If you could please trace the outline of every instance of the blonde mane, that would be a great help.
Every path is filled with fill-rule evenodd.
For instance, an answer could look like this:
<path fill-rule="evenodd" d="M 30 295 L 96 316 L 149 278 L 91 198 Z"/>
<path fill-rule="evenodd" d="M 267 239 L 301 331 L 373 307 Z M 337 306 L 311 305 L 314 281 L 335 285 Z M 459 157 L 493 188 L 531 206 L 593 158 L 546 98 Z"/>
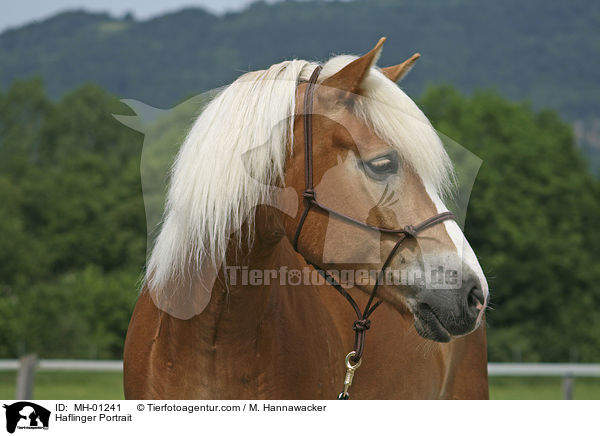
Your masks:
<path fill-rule="evenodd" d="M 283 180 L 287 146 L 291 144 L 297 84 L 307 80 L 317 64 L 301 60 L 293 60 L 274 65 L 268 69 L 244 74 L 215 97 L 195 122 L 179 151 L 173 166 L 162 225 L 147 264 L 146 283 L 151 293 L 164 295 L 170 286 L 206 269 L 218 270 L 223 263 L 231 235 L 241 229 L 245 222 L 252 226 L 253 210 L 257 205 L 270 202 L 273 181 Z M 385 77 L 378 68 L 373 67 L 363 84 L 364 96 L 355 107 L 356 114 L 372 127 L 378 136 L 399 150 L 400 154 L 415 170 L 427 186 L 431 186 L 441 197 L 450 185 L 452 171 L 450 161 L 438 136 L 428 120 L 412 100 L 397 86 Z M 323 66 L 319 82 L 334 74 L 357 57 L 337 55 Z M 249 150 L 253 150 L 250 159 L 241 159 Z"/>

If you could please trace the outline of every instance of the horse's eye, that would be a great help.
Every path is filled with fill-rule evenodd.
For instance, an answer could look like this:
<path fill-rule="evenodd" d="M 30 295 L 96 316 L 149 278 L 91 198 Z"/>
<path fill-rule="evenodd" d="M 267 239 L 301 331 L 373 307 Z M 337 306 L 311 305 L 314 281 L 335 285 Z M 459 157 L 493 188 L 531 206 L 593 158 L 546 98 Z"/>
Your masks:
<path fill-rule="evenodd" d="M 372 159 L 363 163 L 366 170 L 367 175 L 377 180 L 382 180 L 386 178 L 390 175 L 396 173 L 398 169 L 398 157 L 394 154 L 389 154 Z"/>

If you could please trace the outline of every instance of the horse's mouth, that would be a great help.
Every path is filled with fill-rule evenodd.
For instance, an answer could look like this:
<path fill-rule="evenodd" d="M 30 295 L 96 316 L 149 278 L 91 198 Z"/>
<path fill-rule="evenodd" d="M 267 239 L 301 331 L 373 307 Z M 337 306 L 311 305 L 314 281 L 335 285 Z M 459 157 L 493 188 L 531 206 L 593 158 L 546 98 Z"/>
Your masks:
<path fill-rule="evenodd" d="M 448 331 L 443 325 L 435 313 L 428 304 L 421 303 L 413 310 L 414 318 L 414 324 L 417 331 L 423 338 L 432 340 L 438 342 L 448 342 L 452 339 L 452 335 Z"/>

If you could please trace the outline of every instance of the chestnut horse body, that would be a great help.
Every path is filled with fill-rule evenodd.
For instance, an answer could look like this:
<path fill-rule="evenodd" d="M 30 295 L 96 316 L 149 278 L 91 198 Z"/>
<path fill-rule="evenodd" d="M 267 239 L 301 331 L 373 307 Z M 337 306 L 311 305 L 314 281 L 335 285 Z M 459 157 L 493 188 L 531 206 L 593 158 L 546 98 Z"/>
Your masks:
<path fill-rule="evenodd" d="M 351 306 L 328 284 L 315 280 L 307 261 L 329 268 L 337 262 L 347 269 L 377 270 L 396 241 L 382 234 L 369 249 L 379 255 L 358 262 L 353 254 L 366 250 L 364 230 L 335 219 L 323 211 L 311 211 L 302 226 L 297 253 L 292 244 L 301 214 L 285 212 L 288 208 L 262 201 L 251 206 L 249 215 L 239 217 L 244 226 L 231 226 L 221 263 L 190 262 L 175 280 L 176 272 L 161 282 L 160 261 L 178 257 L 165 252 L 179 248 L 173 239 L 183 222 L 167 214 L 150 263 L 146 282 L 133 313 L 125 343 L 124 370 L 125 397 L 129 399 L 335 399 L 344 384 L 344 359 L 354 345 L 353 321 L 357 318 Z M 384 303 L 372 314 L 362 362 L 350 391 L 352 399 L 484 399 L 488 397 L 485 327 L 482 320 L 488 297 L 487 285 L 475 258 L 455 223 L 444 223 L 426 230 L 400 248 L 393 261 L 394 268 L 423 268 L 423 264 L 442 265 L 459 262 L 462 284 L 453 290 L 429 289 L 415 284 L 383 285 L 377 293 Z M 315 97 L 313 128 L 315 190 L 326 197 L 328 179 L 333 179 L 333 203 L 350 215 L 357 203 L 368 203 L 366 192 L 373 189 L 382 199 L 397 191 L 400 201 L 378 201 L 365 207 L 369 214 L 356 213 L 372 226 L 390 229 L 417 223 L 444 210 L 422 161 L 411 160 L 410 151 L 392 147 L 375 123 L 366 125 L 353 96 L 363 94 L 384 80 L 396 82 L 411 67 L 416 57 L 402 64 L 379 71 L 374 66 L 382 41 L 371 52 L 358 59 L 342 59 L 340 65 L 326 66 Z M 305 61 L 299 68 L 289 129 L 279 178 L 253 176 L 277 191 L 280 199 L 292 205 L 301 203 L 304 186 L 304 157 L 301 146 L 306 119 L 303 104 L 307 78 L 316 66 Z M 236 265 L 236 271 L 308 271 L 309 279 L 292 285 L 276 279 L 240 283 L 230 276 L 226 265 Z M 366 305 L 371 288 L 358 284 L 347 291 L 362 308 Z M 178 181 L 172 181 L 169 207 L 177 210 Z M 173 177 L 190 162 L 183 149 L 174 168 Z M 280 71 L 291 66 L 284 64 L 270 68 Z M 326 242 L 334 228 L 335 243 Z M 213 280 L 205 280 L 212 266 Z M 435 159 L 425 153 L 421 159 Z M 176 290 L 186 288 L 180 296 Z"/>

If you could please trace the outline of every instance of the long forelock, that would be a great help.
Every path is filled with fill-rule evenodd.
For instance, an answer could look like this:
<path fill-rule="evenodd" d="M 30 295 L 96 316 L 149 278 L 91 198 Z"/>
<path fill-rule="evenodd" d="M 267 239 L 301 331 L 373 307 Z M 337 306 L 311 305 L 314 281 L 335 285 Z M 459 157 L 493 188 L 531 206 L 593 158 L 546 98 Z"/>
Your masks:
<path fill-rule="evenodd" d="M 163 222 L 148 262 L 146 281 L 150 290 L 159 293 L 165 291 L 167 286 L 209 266 L 217 270 L 223 262 L 232 234 L 242 235 L 239 231 L 245 223 L 252 227 L 253 211 L 256 206 L 267 202 L 272 192 L 271 186 L 275 180 L 282 180 L 288 144 L 293 146 L 292 137 L 297 84 L 307 80 L 317 64 L 295 59 L 274 65 L 268 69 L 245 74 L 222 91 L 206 108 L 195 122 L 180 149 L 172 169 Z M 452 179 L 451 163 L 435 131 L 425 116 L 408 96 L 374 67 L 363 83 L 364 94 L 355 107 L 356 114 L 368 124 L 380 138 L 398 149 L 402 156 L 415 170 L 426 185 L 431 186 L 441 195 L 447 191 Z M 319 82 L 331 76 L 357 57 L 337 55 L 324 65 Z"/>

